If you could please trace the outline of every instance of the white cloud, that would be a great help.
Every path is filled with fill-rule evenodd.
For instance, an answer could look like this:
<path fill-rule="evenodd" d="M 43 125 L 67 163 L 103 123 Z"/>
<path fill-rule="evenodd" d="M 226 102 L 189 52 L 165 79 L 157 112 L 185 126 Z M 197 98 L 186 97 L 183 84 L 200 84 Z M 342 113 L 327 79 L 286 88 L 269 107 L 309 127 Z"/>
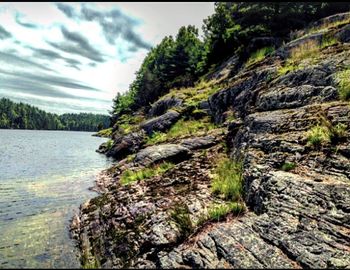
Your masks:
<path fill-rule="evenodd" d="M 12 96 L 18 100 L 22 98 L 33 104 L 52 111 L 76 111 L 80 105 L 81 110 L 92 111 L 110 110 L 111 102 L 117 92 L 123 92 L 127 90 L 142 62 L 147 53 L 146 49 L 140 49 L 135 52 L 129 50 L 132 45 L 121 36 L 115 38 L 115 46 L 106 40 L 103 30 L 97 22 L 69 18 L 52 3 L 24 2 L 20 3 L 0 3 L 0 25 L 14 36 L 0 42 L 0 52 L 12 52 L 15 57 L 23 59 L 22 63 L 17 59 L 13 64 L 6 59 L 0 59 L 1 68 L 11 71 L 22 71 L 33 72 L 37 69 L 47 68 L 47 73 L 80 82 L 84 85 L 90 86 L 101 90 L 101 92 L 93 92 L 82 89 L 58 88 L 64 93 L 96 99 L 91 101 L 63 100 L 59 109 L 60 99 L 55 99 L 51 97 L 29 95 L 10 89 L 0 89 L 0 95 Z M 160 42 L 163 37 L 167 35 L 175 36 L 179 28 L 184 25 L 194 25 L 200 29 L 204 18 L 213 13 L 214 9 L 214 3 L 140 3 L 131 2 L 110 3 L 88 3 L 89 8 L 96 6 L 98 10 L 104 12 L 119 8 L 123 14 L 138 22 L 134 29 L 134 33 L 140 37 L 140 41 L 150 42 L 153 46 Z M 62 34 L 62 25 L 71 32 L 78 33 L 87 40 L 91 46 L 105 57 L 105 62 L 93 62 L 89 59 L 80 55 L 61 50 L 48 44 L 48 41 L 57 44 L 64 42 L 65 38 Z M 77 11 L 81 10 L 82 3 L 65 3 Z M 35 25 L 35 28 L 26 27 L 17 23 L 15 18 L 19 13 L 22 24 Z M 45 57 L 40 57 L 39 53 L 35 54 L 35 49 L 47 52 Z M 56 58 L 49 59 L 50 51 Z M 50 102 L 54 102 L 56 106 L 49 106 Z M 33 63 L 32 68 L 29 63 Z"/>

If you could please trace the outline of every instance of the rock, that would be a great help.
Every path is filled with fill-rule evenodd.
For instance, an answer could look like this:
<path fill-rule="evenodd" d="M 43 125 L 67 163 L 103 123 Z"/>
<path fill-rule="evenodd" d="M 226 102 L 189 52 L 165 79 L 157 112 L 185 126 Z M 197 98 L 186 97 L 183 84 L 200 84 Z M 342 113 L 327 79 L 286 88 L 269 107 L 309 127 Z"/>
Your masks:
<path fill-rule="evenodd" d="M 140 124 L 140 127 L 149 135 L 156 131 L 160 131 L 163 132 L 169 129 L 180 117 L 180 113 L 170 110 L 164 114 L 155 118 L 153 118 L 144 122 Z"/>
<path fill-rule="evenodd" d="M 107 152 L 108 150 L 108 144 L 109 143 L 105 142 L 101 144 L 97 150 L 96 148 L 96 152 L 103 154 Z"/>
<path fill-rule="evenodd" d="M 169 98 L 161 99 L 156 102 L 153 104 L 152 105 L 148 112 L 148 115 L 151 117 L 159 116 L 163 114 L 171 108 L 181 106 L 183 102 L 183 100 L 176 97 L 171 97 Z"/>
<path fill-rule="evenodd" d="M 191 138 L 182 140 L 180 143 L 183 146 L 191 150 L 207 148 L 217 143 L 216 138 L 215 136 L 207 135 L 209 136 Z"/>
<path fill-rule="evenodd" d="M 184 146 L 173 144 L 163 144 L 161 145 L 150 146 L 138 152 L 134 160 L 134 163 L 140 164 L 144 166 L 148 166 L 148 165 L 159 162 L 164 160 L 176 162 L 184 160 L 190 157 L 190 150 Z"/>
<path fill-rule="evenodd" d="M 145 133 L 142 129 L 141 131 L 135 132 L 130 133 L 126 135 L 122 135 L 117 138 L 116 139 L 113 144 L 110 150 L 107 151 L 106 154 L 108 156 L 114 157 L 115 159 L 120 160 L 124 158 L 128 155 L 137 152 L 141 147 L 145 141 L 146 138 Z"/>
<path fill-rule="evenodd" d="M 345 26 L 338 31 L 335 35 L 336 38 L 340 41 L 344 43 L 346 43 L 350 42 L 350 25 L 347 25 Z"/>

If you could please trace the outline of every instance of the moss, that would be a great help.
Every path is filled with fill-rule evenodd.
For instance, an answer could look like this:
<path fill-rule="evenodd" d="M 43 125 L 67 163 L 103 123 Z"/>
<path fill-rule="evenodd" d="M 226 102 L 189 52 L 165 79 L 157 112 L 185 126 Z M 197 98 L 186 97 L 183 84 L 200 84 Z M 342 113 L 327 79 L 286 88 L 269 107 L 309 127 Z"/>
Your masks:
<path fill-rule="evenodd" d="M 106 128 L 108 129 L 103 129 L 99 131 L 98 131 L 96 135 L 98 136 L 105 137 L 111 137 L 112 133 L 112 128 Z"/>
<path fill-rule="evenodd" d="M 126 185 L 136 181 L 142 180 L 153 177 L 157 175 L 160 175 L 167 171 L 175 166 L 173 163 L 168 162 L 164 162 L 159 165 L 156 165 L 149 168 L 144 168 L 140 170 L 135 171 L 131 170 L 127 170 L 123 172 L 120 178 L 120 182 L 122 185 Z"/>
<path fill-rule="evenodd" d="M 171 213 L 171 218 L 178 226 L 182 237 L 184 238 L 191 234 L 193 232 L 194 228 L 194 227 L 191 220 L 188 207 L 186 204 L 178 204 L 176 205 L 175 205 L 174 209 Z"/>
<path fill-rule="evenodd" d="M 285 171 L 289 171 L 295 168 L 296 166 L 296 164 L 292 162 L 286 162 L 281 166 L 281 170 Z"/>
<path fill-rule="evenodd" d="M 223 219 L 227 214 L 232 213 L 236 215 L 237 215 L 245 211 L 245 207 L 243 203 L 239 202 L 228 202 L 230 203 L 217 204 L 211 205 L 208 210 L 208 217 L 210 220 L 214 220 L 219 221 Z"/>
<path fill-rule="evenodd" d="M 109 150 L 112 148 L 114 141 L 111 139 L 109 139 L 106 143 L 106 148 Z"/>
<path fill-rule="evenodd" d="M 247 66 L 249 66 L 261 61 L 262 60 L 269 54 L 271 54 L 274 50 L 274 48 L 272 47 L 265 47 L 263 48 L 258 50 L 251 55 L 247 62 Z"/>
<path fill-rule="evenodd" d="M 242 190 L 242 164 L 239 162 L 235 162 L 227 158 L 222 158 L 218 163 L 215 171 L 215 175 L 212 182 L 212 189 L 213 193 L 221 196 L 225 199 L 232 200 L 238 200 L 241 198 Z"/>
<path fill-rule="evenodd" d="M 347 101 L 345 100 L 350 100 L 350 68 L 347 69 L 336 73 L 336 80 L 338 85 L 338 89 L 339 95 L 341 99 L 342 100 Z"/>

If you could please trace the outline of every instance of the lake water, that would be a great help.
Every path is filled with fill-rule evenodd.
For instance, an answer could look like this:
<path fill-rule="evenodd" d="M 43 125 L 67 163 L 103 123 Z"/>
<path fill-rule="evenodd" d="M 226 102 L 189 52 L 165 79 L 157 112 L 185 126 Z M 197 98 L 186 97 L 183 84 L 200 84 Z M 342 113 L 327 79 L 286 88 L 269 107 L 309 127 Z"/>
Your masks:
<path fill-rule="evenodd" d="M 0 268 L 79 268 L 80 264 L 77 255 L 77 250 L 74 245 L 74 241 L 69 238 L 68 226 L 73 215 L 77 212 L 81 203 L 97 195 L 96 193 L 88 190 L 94 183 L 95 178 L 98 173 L 109 166 L 111 162 L 105 156 L 94 152 L 105 139 L 91 136 L 91 132 L 45 131 L 19 130 L 0 130 Z"/>

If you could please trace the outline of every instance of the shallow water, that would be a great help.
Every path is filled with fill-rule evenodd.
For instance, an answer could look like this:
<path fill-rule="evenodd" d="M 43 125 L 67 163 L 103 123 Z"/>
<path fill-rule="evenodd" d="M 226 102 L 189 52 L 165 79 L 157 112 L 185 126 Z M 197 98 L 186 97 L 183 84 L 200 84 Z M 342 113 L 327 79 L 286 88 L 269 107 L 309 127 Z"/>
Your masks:
<path fill-rule="evenodd" d="M 80 266 L 74 242 L 69 237 L 68 227 L 71 217 L 78 211 L 79 205 L 88 199 L 98 195 L 87 189 L 92 186 L 98 172 L 109 166 L 110 162 L 105 156 L 94 152 L 105 139 L 91 136 L 91 132 L 45 131 L 19 130 L 0 130 L 0 268 L 79 268 Z"/>

